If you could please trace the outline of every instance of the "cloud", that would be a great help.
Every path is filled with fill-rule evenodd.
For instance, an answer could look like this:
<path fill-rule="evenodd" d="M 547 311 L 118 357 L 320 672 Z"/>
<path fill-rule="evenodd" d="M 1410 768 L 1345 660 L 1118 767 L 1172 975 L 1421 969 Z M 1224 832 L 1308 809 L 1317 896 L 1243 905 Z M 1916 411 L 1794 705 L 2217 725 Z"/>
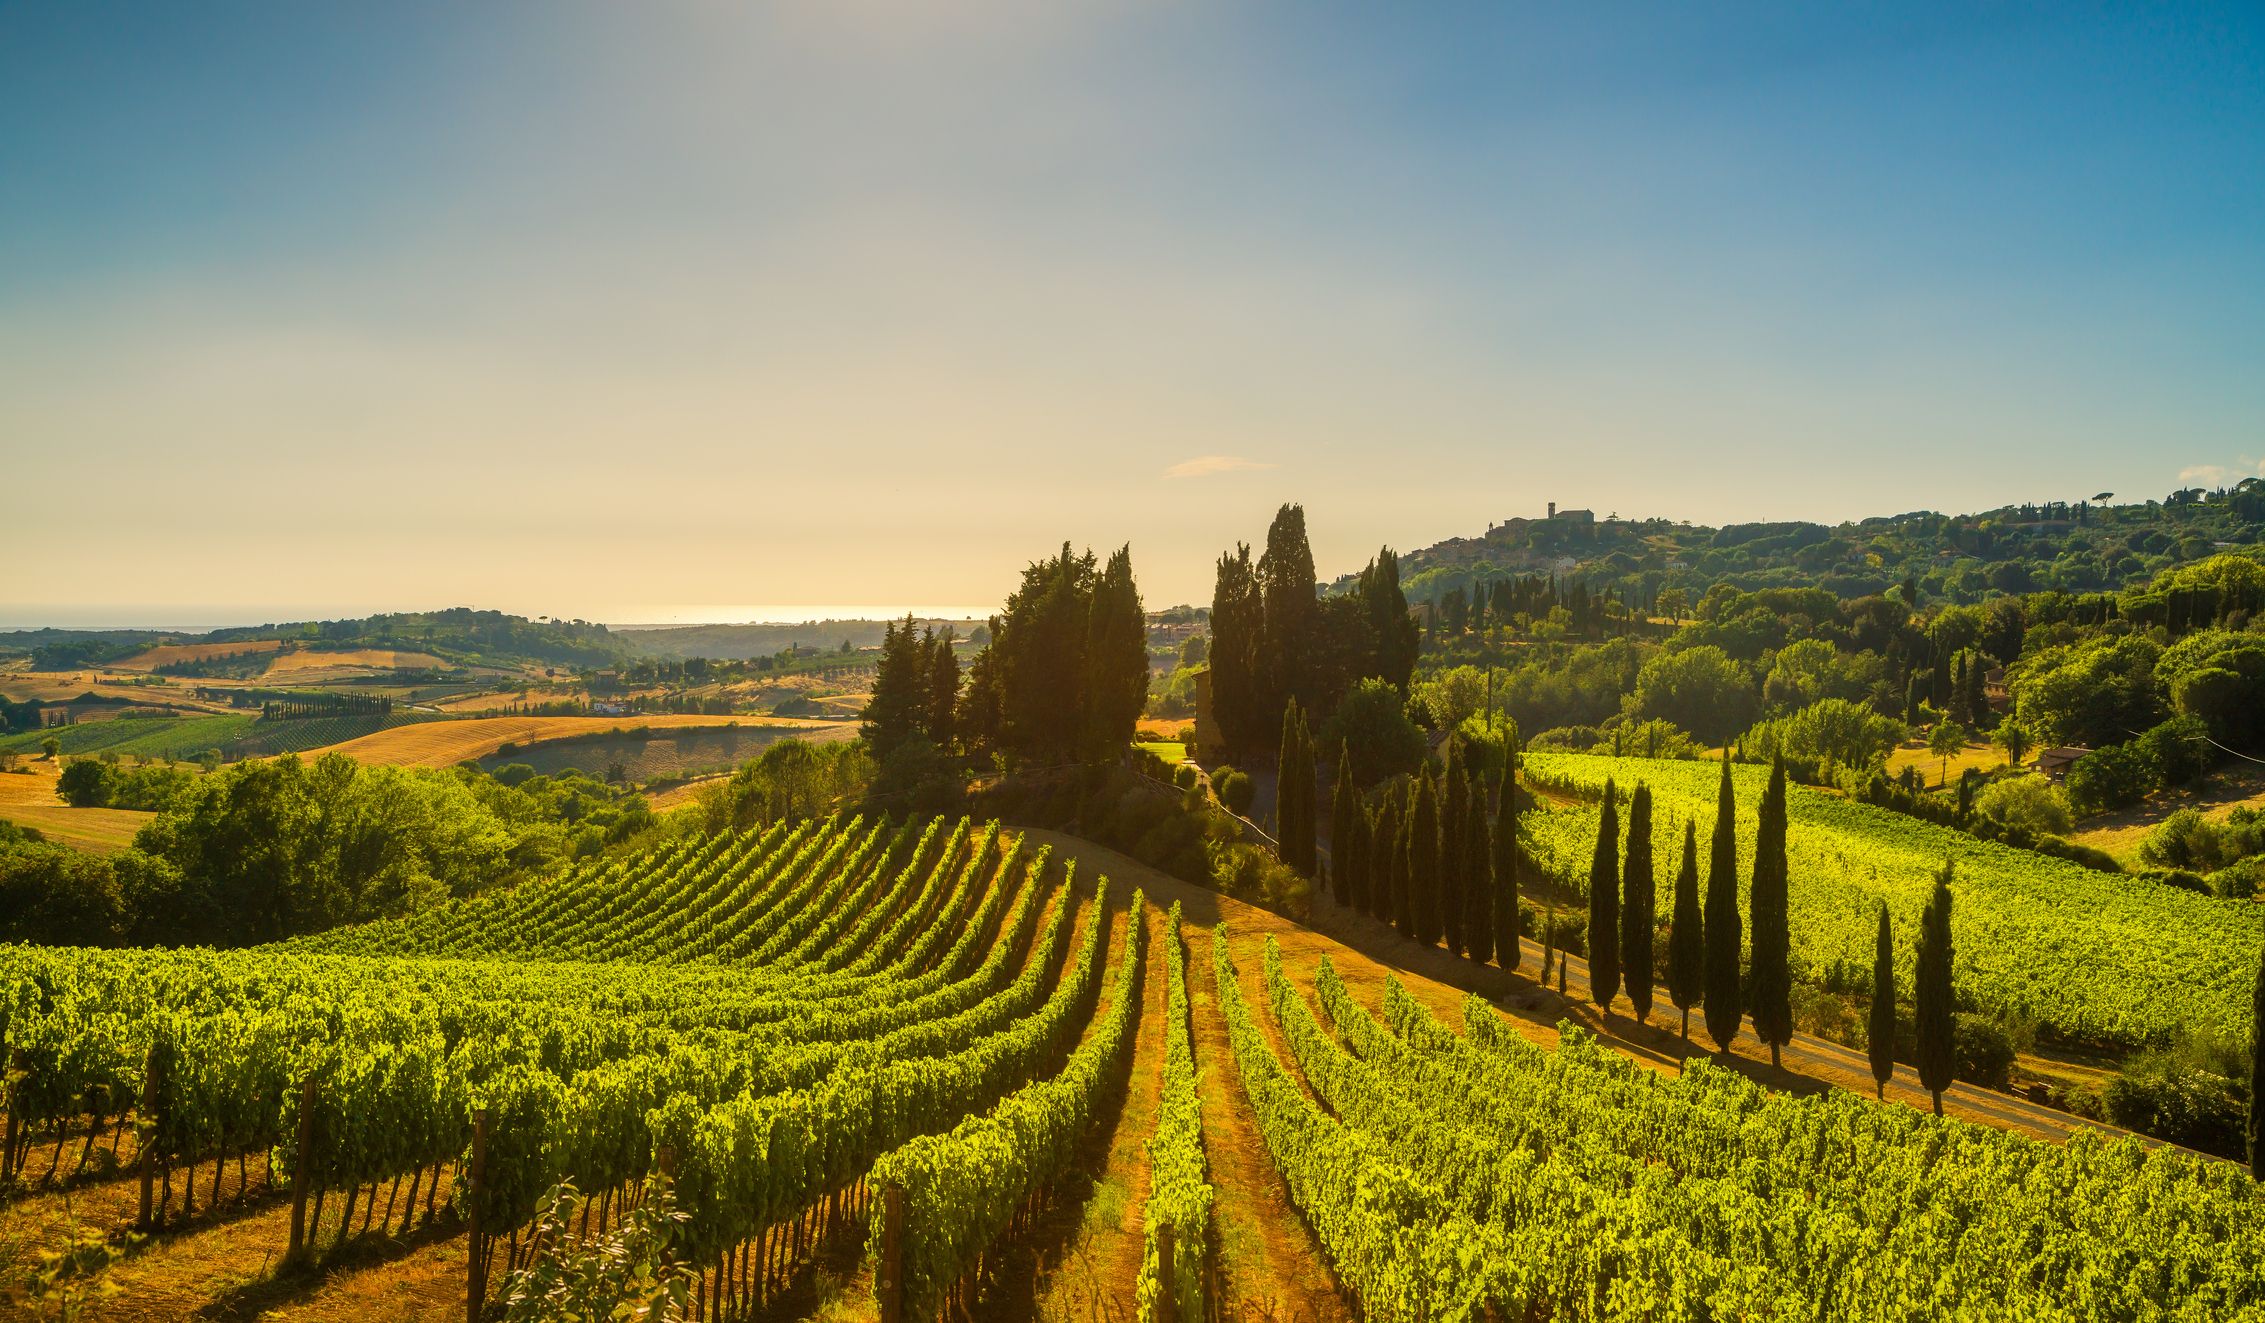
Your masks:
<path fill-rule="evenodd" d="M 1206 455 L 1186 460 L 1168 467 L 1165 471 L 1166 478 L 1184 478 L 1208 476 L 1221 473 L 1275 469 L 1278 465 L 1236 456 Z"/>
<path fill-rule="evenodd" d="M 2229 486 L 2251 476 L 2265 476 L 2265 461 L 2250 466 L 2249 461 L 2243 460 L 2245 467 L 2235 467 L 2217 464 L 2202 464 L 2189 466 L 2180 470 L 2179 481 L 2182 486 L 2200 486 L 2213 488 Z"/>

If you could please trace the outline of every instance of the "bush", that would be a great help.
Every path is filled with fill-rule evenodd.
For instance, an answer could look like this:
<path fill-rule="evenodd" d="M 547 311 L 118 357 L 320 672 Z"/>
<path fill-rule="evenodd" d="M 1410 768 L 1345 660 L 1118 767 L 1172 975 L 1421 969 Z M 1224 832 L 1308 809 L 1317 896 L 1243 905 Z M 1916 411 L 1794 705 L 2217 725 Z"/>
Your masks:
<path fill-rule="evenodd" d="M 1248 816 L 1255 796 L 1255 787 L 1248 775 L 1228 767 L 1223 778 L 1215 774 L 1213 779 L 1214 789 L 1221 803 L 1231 812 L 1241 816 Z"/>
<path fill-rule="evenodd" d="M 2207 880 L 2212 893 L 2223 898 L 2241 900 L 2255 899 L 2265 881 L 2265 859 L 2252 858 L 2226 867 L 2210 874 Z"/>
<path fill-rule="evenodd" d="M 2209 1153 L 2235 1158 L 2243 1154 L 2245 1110 L 2226 1077 L 2185 1059 L 2184 1053 L 2173 1051 L 2144 1053 L 2127 1062 L 2122 1072 L 2108 1081 L 2101 1092 L 2107 1119 L 2117 1125 Z"/>
<path fill-rule="evenodd" d="M 2149 882 L 2207 895 L 2212 893 L 2208 881 L 2201 875 L 2185 869 L 2147 869 L 2136 875 Z"/>
<path fill-rule="evenodd" d="M 2080 757 L 2069 769 L 2066 788 L 2073 809 L 2087 815 L 2135 804 L 2160 785 L 2160 772 L 2150 755 L 2136 744 L 2109 745 Z"/>
<path fill-rule="evenodd" d="M 2009 1085 L 2016 1052 L 2010 1036 L 1995 1020 L 1983 1015 L 1960 1013 L 1955 1016 L 1954 1049 L 1956 1078 L 1985 1088 L 2002 1089 Z"/>
<path fill-rule="evenodd" d="M 1413 772 L 1421 765 L 1429 747 L 1421 731 L 1409 716 L 1398 690 L 1386 681 L 1371 678 L 1361 681 L 1345 694 L 1322 725 L 1319 741 L 1324 748 L 1342 745 L 1349 754 L 1356 783 L 1365 787 L 1394 775 Z"/>
<path fill-rule="evenodd" d="M 2060 837 L 2047 835 L 2038 837 L 2030 846 L 2037 852 L 2068 860 L 2096 871 L 2112 873 L 2124 872 L 2121 862 L 2104 850 Z"/>
<path fill-rule="evenodd" d="M 2042 775 L 2019 775 L 1992 782 L 1975 800 L 1975 809 L 1982 815 L 2002 824 L 2014 826 L 2035 835 L 2065 835 L 2073 827 L 2073 818 L 2067 794 Z"/>
<path fill-rule="evenodd" d="M 1192 790 L 1199 784 L 1200 774 L 1196 764 L 1184 762 L 1173 769 L 1171 778 L 1174 785 L 1183 790 Z"/>
<path fill-rule="evenodd" d="M 2185 808 L 2173 813 L 2147 835 L 2139 847 L 2139 858 L 2149 866 L 2208 872 L 2229 866 L 2244 853 L 2239 833 L 2211 820 L 2195 809 Z"/>

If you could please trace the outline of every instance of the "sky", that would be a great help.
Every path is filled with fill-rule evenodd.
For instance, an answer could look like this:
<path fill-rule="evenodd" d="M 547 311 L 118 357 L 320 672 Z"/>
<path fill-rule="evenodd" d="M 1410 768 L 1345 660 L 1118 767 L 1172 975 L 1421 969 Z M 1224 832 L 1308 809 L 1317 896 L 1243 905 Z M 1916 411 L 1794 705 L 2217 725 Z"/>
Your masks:
<path fill-rule="evenodd" d="M 821 603 L 983 608 L 1055 545 L 1130 546 L 1148 605 L 1208 600 L 1217 553 L 1302 501 L 1323 575 L 1559 504 L 1701 522 L 1840 518 L 2229 483 L 2265 465 L 2265 8 L 2245 5 L 1443 5 L 851 0 L 779 4 L 106 4 L 0 3 L 0 450 L 12 571 L 0 585 L 0 623 L 225 623 L 459 604 L 612 621 L 749 618 Z"/>

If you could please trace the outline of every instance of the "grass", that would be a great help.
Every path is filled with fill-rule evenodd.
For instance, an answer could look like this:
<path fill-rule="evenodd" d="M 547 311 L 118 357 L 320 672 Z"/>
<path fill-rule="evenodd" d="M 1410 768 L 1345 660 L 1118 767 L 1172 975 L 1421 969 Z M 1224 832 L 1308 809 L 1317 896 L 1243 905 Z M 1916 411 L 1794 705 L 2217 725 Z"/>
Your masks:
<path fill-rule="evenodd" d="M 366 648 L 336 651 L 300 650 L 279 655 L 268 668 L 268 677 L 288 676 L 292 673 L 344 669 L 375 670 L 450 670 L 450 662 L 428 654 L 390 649 Z"/>
<path fill-rule="evenodd" d="M 628 736 L 560 741 L 521 748 L 510 754 L 496 753 L 482 760 L 489 771 L 508 763 L 525 763 L 544 775 L 556 775 L 570 768 L 601 777 L 612 764 L 619 762 L 629 783 L 643 784 L 729 770 L 745 760 L 759 756 L 766 747 L 777 740 L 798 733 L 798 728 L 781 726 L 743 727 L 683 730 L 650 739 L 635 739 Z"/>
<path fill-rule="evenodd" d="M 1186 746 L 1178 742 L 1138 742 L 1135 747 L 1152 753 L 1163 759 L 1169 764 L 1175 765 L 1187 759 Z"/>
<path fill-rule="evenodd" d="M 110 665 L 110 669 L 125 671 L 151 671 L 162 665 L 204 661 L 247 654 L 276 651 L 281 645 L 280 640 L 249 640 L 230 643 L 208 644 L 168 644 L 155 646 L 141 653 Z"/>
<path fill-rule="evenodd" d="M 1900 775 L 1906 766 L 1915 766 L 1928 787 L 1940 786 L 1945 773 L 1944 761 L 1929 750 L 1923 741 L 1913 741 L 1890 752 L 1885 769 L 1891 777 Z M 1948 783 L 1954 785 L 1967 768 L 1983 772 L 1993 771 L 2007 765 L 2003 750 L 1986 742 L 1971 742 L 1948 760 Z"/>

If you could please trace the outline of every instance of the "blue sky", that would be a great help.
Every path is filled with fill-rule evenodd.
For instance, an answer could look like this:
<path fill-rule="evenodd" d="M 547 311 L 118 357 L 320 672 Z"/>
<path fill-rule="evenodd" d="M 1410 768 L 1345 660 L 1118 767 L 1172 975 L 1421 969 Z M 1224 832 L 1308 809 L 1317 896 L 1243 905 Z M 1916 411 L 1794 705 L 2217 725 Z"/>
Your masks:
<path fill-rule="evenodd" d="M 1303 500 L 1325 574 L 1557 502 L 1710 522 L 1960 509 L 2113 490 L 2139 496 L 2259 472 L 2265 436 L 2265 10 L 2243 7 L 1065 5 L 1013 0 L 946 6 L 853 2 L 778 6 L 422 5 L 0 5 L 0 442 L 38 574 L 0 590 L 6 617 L 481 605 L 618 620 L 753 603 L 985 604 L 1053 543 L 1131 543 L 1150 603 L 1205 599 L 1219 547 L 1259 535 L 1276 502 Z"/>

